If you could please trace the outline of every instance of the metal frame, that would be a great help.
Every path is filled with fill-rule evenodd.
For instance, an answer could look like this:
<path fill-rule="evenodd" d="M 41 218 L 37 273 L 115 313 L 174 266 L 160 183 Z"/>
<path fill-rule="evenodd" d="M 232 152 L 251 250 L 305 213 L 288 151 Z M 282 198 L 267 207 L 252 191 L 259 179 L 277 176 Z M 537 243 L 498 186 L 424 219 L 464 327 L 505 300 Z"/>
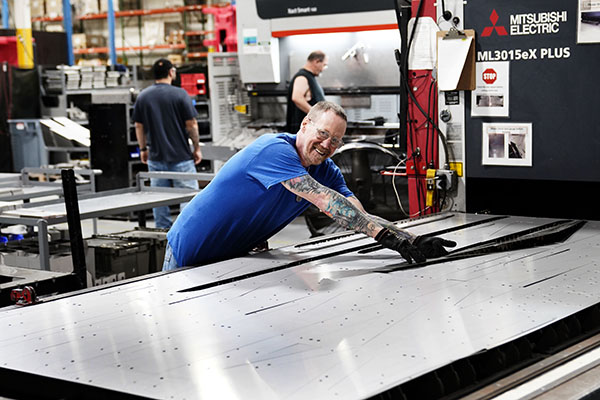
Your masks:
<path fill-rule="evenodd" d="M 80 219 L 86 219 L 147 210 L 156 207 L 174 205 L 189 201 L 197 192 L 196 190 L 176 188 L 163 188 L 146 186 L 145 181 L 151 178 L 211 180 L 214 174 L 204 173 L 148 172 L 140 172 L 137 177 L 138 183 L 136 187 L 84 194 L 79 197 Z M 11 225 L 22 224 L 33 227 L 37 227 L 41 269 L 50 270 L 48 235 L 48 226 L 66 222 L 67 215 L 64 203 L 62 199 L 24 204 L 14 210 L 5 210 L 0 213 L 0 224 L 6 224 Z"/>
<path fill-rule="evenodd" d="M 57 175 L 61 175 L 61 169 L 53 168 L 32 168 L 28 167 L 22 169 L 20 173 L 15 173 L 0 180 L 0 201 L 22 201 L 29 202 L 31 199 L 55 195 L 61 196 L 63 192 L 61 182 L 39 182 L 30 180 L 30 174 Z M 95 192 L 95 176 L 102 174 L 102 171 L 97 169 L 82 169 L 74 171 L 76 174 L 89 177 L 89 181 L 80 184 L 77 188 L 78 192 Z"/>

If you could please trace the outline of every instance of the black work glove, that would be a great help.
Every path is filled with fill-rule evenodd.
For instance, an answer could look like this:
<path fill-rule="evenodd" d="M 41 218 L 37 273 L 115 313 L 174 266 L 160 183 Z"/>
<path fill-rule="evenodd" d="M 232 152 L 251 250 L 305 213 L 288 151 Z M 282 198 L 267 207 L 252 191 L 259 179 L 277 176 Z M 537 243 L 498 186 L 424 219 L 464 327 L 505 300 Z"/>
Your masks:
<path fill-rule="evenodd" d="M 399 252 L 404 259 L 411 264 L 413 260 L 418 263 L 424 262 L 426 258 L 422 253 L 418 247 L 412 244 L 406 239 L 400 237 L 395 233 L 384 227 L 377 235 L 374 239 L 383 246 L 389 249 Z"/>
<path fill-rule="evenodd" d="M 444 247 L 456 247 L 456 242 L 437 237 L 419 236 L 413 241 L 413 245 L 417 247 L 423 255 L 427 258 L 435 258 L 447 255 L 448 251 Z"/>

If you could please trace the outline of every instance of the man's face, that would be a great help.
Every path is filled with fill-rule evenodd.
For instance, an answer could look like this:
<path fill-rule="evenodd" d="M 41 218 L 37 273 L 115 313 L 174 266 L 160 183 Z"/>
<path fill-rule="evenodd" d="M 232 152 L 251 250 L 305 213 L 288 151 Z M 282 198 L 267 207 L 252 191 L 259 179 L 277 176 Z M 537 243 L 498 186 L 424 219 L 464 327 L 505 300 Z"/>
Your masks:
<path fill-rule="evenodd" d="M 334 153 L 336 149 L 342 145 L 342 141 L 346 128 L 346 122 L 332 111 L 328 111 L 314 117 L 305 117 L 302 123 L 296 139 L 296 147 L 302 163 L 304 167 L 321 164 Z"/>

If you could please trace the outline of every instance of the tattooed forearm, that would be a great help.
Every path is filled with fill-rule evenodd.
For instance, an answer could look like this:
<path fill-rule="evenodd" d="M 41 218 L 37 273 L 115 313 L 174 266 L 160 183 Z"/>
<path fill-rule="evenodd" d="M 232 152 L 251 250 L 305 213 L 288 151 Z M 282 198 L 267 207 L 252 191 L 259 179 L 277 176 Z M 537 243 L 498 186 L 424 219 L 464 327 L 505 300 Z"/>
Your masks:
<path fill-rule="evenodd" d="M 306 175 L 301 177 L 289 180 L 283 183 L 288 189 L 315 204 L 320 210 L 333 219 L 339 224 L 349 229 L 364 233 L 372 237 L 383 227 L 376 222 L 365 213 L 360 210 L 346 198 L 337 192 L 320 184 L 310 176 Z"/>
<path fill-rule="evenodd" d="M 323 212 L 328 215 L 341 225 L 349 229 L 364 233 L 370 236 L 374 237 L 376 233 L 381 229 L 380 225 L 376 223 L 344 197 L 335 191 L 333 191 L 331 198 Z"/>

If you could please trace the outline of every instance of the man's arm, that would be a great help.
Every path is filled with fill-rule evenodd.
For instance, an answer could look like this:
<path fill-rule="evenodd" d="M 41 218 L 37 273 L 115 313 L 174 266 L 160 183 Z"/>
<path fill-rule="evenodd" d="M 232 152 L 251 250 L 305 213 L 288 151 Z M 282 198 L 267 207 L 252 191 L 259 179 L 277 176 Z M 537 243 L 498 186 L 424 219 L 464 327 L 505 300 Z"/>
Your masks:
<path fill-rule="evenodd" d="M 194 163 L 199 164 L 202 159 L 202 154 L 199 142 L 199 131 L 197 121 L 196 119 L 190 119 L 185 122 L 186 126 L 186 130 L 192 142 L 194 149 L 193 153 Z"/>
<path fill-rule="evenodd" d="M 306 98 L 306 94 L 310 91 L 308 81 L 306 77 L 302 76 L 298 76 L 294 81 L 291 98 L 295 105 L 301 110 L 306 113 L 310 112 L 311 107 Z"/>
<path fill-rule="evenodd" d="M 283 182 L 282 183 L 288 190 L 312 203 L 337 223 L 349 229 L 364 233 L 369 236 L 375 238 L 383 226 L 369 217 L 367 213 L 362 210 L 362 205 L 358 206 L 356 203 L 361 204 L 357 199 L 347 198 L 334 190 L 322 185 L 309 175 L 305 175 L 300 177 L 291 179 Z"/>
<path fill-rule="evenodd" d="M 140 159 L 144 164 L 148 164 L 148 152 L 147 148 L 146 137 L 143 124 L 139 122 L 135 122 L 135 130 L 136 136 L 140 150 Z M 143 152 L 142 149 L 146 149 Z"/>
<path fill-rule="evenodd" d="M 375 217 L 365 212 L 359 200 L 353 196 L 346 198 L 336 191 L 320 184 L 308 174 L 282 182 L 288 190 L 312 203 L 339 224 L 349 229 L 360 232 L 372 237 L 384 247 L 397 251 L 410 263 L 414 261 L 423 262 L 428 258 L 438 257 L 448 254 L 444 247 L 452 247 L 457 246 L 455 242 L 436 237 L 416 236 L 379 217 Z"/>

